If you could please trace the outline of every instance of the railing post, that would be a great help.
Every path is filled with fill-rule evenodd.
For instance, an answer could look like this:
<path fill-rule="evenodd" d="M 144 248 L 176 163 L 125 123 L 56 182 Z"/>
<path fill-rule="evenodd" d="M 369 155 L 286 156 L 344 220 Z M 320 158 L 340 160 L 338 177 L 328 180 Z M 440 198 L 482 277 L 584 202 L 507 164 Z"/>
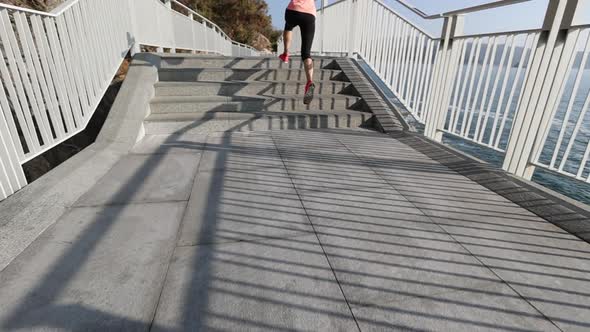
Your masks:
<path fill-rule="evenodd" d="M 139 53 L 141 53 L 141 45 L 136 41 L 135 41 L 131 49 L 131 56 L 133 56 Z"/>
<path fill-rule="evenodd" d="M 191 20 L 193 23 L 193 27 L 194 25 L 194 20 L 195 22 L 194 15 L 191 11 L 189 14 L 190 21 Z M 195 32 L 194 28 L 192 29 L 191 30 L 192 34 L 193 38 L 192 37 L 193 43 L 194 43 L 196 39 Z M 195 50 L 191 50 L 192 55 L 193 54 L 197 54 L 197 51 Z"/>
<path fill-rule="evenodd" d="M 133 0 L 129 0 L 127 1 L 130 11 L 132 14 L 130 18 L 131 19 L 132 33 L 133 45 L 131 49 L 131 56 L 133 56 L 138 53 L 141 53 L 141 46 L 138 41 L 137 34 L 138 36 L 137 20 L 136 16 L 132 13 L 136 13 L 135 6 L 135 4 Z"/>
<path fill-rule="evenodd" d="M 464 15 L 454 15 L 445 18 L 441 43 L 435 63 L 435 69 L 430 89 L 431 93 L 427 105 L 427 114 L 425 118 L 425 135 L 431 139 L 438 141 L 442 141 L 443 131 L 448 112 L 448 107 L 450 103 L 452 95 L 452 86 L 459 63 L 459 47 L 455 46 L 455 37 L 463 33 L 464 23 Z"/>
<path fill-rule="evenodd" d="M 324 47 L 325 43 L 324 43 L 326 35 L 325 26 L 326 28 L 325 19 L 325 9 L 327 2 L 327 0 L 321 0 L 321 25 L 320 27 L 321 31 L 320 35 L 321 39 L 320 44 L 321 45 L 320 50 L 320 52 L 323 56 L 325 50 Z"/>
<path fill-rule="evenodd" d="M 172 9 L 172 1 L 170 0 L 164 0 L 165 2 L 166 7 L 170 9 Z M 175 54 L 176 52 L 176 48 L 172 47 L 170 49 L 170 53 Z"/>
<path fill-rule="evenodd" d="M 349 0 L 350 4 L 349 13 L 350 17 L 349 21 L 348 40 L 348 57 L 352 57 L 354 56 L 356 40 L 357 13 L 358 11 L 358 0 Z"/>
<path fill-rule="evenodd" d="M 543 133 L 550 129 L 553 113 L 551 101 L 558 97 L 559 86 L 566 77 L 568 62 L 571 52 L 577 52 L 574 38 L 570 37 L 570 28 L 579 0 L 550 0 L 543 26 L 543 31 L 536 46 L 529 74 L 525 79 L 518 108 L 513 121 L 511 133 L 508 142 L 503 169 L 518 176 L 528 179 L 532 178 L 535 168 L 533 164 L 535 156 L 535 149 L 543 149 L 539 142 L 543 140 Z"/>

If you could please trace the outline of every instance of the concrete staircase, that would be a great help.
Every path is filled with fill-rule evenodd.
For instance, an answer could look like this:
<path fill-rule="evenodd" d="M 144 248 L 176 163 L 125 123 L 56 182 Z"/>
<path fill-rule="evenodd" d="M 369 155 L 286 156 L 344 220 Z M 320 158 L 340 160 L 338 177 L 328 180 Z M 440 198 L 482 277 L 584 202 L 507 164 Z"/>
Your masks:
<path fill-rule="evenodd" d="M 180 130 L 219 131 L 231 130 L 239 131 L 321 128 L 348 128 L 372 126 L 373 116 L 366 104 L 333 58 L 318 58 L 314 64 L 315 68 L 316 96 L 310 105 L 303 105 L 303 96 L 306 79 L 301 60 L 296 59 L 287 64 L 281 62 L 276 58 L 233 58 L 212 56 L 176 55 L 163 57 L 159 73 L 159 81 L 155 86 L 155 95 L 150 105 L 151 114 L 145 120 L 146 134 L 170 134 Z"/>

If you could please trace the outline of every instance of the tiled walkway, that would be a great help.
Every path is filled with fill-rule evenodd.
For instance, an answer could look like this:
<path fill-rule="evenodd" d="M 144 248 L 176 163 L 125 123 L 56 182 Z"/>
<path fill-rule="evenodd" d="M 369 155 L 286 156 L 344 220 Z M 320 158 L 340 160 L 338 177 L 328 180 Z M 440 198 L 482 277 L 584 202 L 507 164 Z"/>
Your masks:
<path fill-rule="evenodd" d="M 128 157 L 123 158 L 60 219 L 0 274 L 0 330 L 89 330 L 220 331 L 224 330 L 281 331 L 431 330 L 448 331 L 503 330 L 508 331 L 586 331 L 590 329 L 590 245 L 422 154 L 395 138 L 364 130 L 250 132 L 205 135 L 147 136 Z"/>

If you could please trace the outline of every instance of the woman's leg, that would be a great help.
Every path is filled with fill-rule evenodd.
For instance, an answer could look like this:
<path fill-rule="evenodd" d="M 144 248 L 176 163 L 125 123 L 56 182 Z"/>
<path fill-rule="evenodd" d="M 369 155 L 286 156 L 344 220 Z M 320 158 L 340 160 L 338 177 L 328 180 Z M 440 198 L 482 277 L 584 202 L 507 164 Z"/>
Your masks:
<path fill-rule="evenodd" d="M 305 21 L 300 26 L 302 40 L 301 51 L 301 55 L 304 65 L 308 82 L 313 82 L 313 60 L 311 56 L 311 51 L 315 34 L 315 17 L 312 15 L 305 15 Z"/>
<path fill-rule="evenodd" d="M 311 51 L 315 34 L 315 16 L 307 14 L 304 14 L 302 19 L 303 21 L 300 25 L 302 41 L 301 50 L 301 55 L 304 66 L 307 79 L 307 83 L 305 89 L 304 104 L 310 104 L 314 97 L 315 85 L 313 82 L 314 67 L 311 55 Z"/>
<path fill-rule="evenodd" d="M 289 61 L 289 54 L 292 38 L 292 31 L 297 25 L 296 12 L 287 9 L 285 12 L 285 26 L 283 35 L 284 47 L 284 51 L 279 57 L 283 62 L 288 63 Z"/>
<path fill-rule="evenodd" d="M 283 36 L 284 48 L 284 54 L 289 54 L 292 38 L 292 31 L 284 30 Z"/>

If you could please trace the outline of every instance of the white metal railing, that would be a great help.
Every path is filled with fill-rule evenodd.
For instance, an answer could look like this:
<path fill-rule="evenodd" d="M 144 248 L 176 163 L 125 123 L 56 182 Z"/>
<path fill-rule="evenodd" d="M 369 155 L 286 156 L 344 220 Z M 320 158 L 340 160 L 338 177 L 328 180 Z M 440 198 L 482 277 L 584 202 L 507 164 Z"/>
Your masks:
<path fill-rule="evenodd" d="M 440 36 L 433 36 L 379 0 L 342 0 L 326 6 L 323 0 L 317 16 L 317 31 L 313 51 L 320 54 L 346 54 L 362 58 L 384 82 L 413 116 L 425 126 L 425 136 L 435 140 L 442 141 L 443 134 L 452 135 L 495 150 L 505 154 L 504 169 L 514 174 L 530 179 L 536 166 L 559 174 L 590 182 L 590 79 L 590 26 L 573 26 L 574 14 L 590 10 L 587 2 L 572 0 L 549 0 L 543 25 L 540 29 L 469 35 L 463 33 L 465 16 L 472 13 L 525 2 L 531 0 L 503 0 L 435 15 L 428 15 L 413 7 L 404 0 L 392 0 L 404 6 L 421 19 L 443 19 L 444 23 Z M 293 49 L 296 50 L 300 42 L 298 34 L 294 34 Z"/>
<path fill-rule="evenodd" d="M 156 0 L 70 0 L 49 14 L 0 3 L 0 67 L 0 174 L 0 199 L 5 198 L 24 186 L 27 182 L 21 165 L 84 130 L 97 106 L 129 50 L 139 51 L 140 45 L 150 45 L 173 50 L 182 49 L 237 56 L 258 54 L 253 48 L 233 41 L 216 25 L 192 10 L 185 8 L 188 15 L 173 11 L 170 0 L 163 2 Z"/>
<path fill-rule="evenodd" d="M 401 103 L 421 122 L 427 116 L 426 100 L 429 95 L 428 90 L 431 84 L 435 62 L 440 44 L 438 39 L 413 24 L 406 18 L 392 10 L 380 1 L 361 2 L 359 12 L 367 27 L 361 34 L 360 43 L 357 47 L 361 57 L 374 69 L 377 74 L 396 95 Z"/>
<path fill-rule="evenodd" d="M 533 32 L 514 33 L 486 36 L 462 37 L 456 39 L 459 54 L 457 68 L 454 82 L 449 82 L 453 87 L 453 92 L 448 114 L 443 130 L 447 133 L 489 147 L 498 151 L 504 152 L 514 117 L 522 91 L 524 79 L 530 66 L 533 48 L 540 35 L 540 31 Z"/>
<path fill-rule="evenodd" d="M 555 87 L 558 91 L 554 103 L 547 105 L 550 109 L 552 121 L 539 136 L 533 152 L 535 165 L 556 172 L 570 176 L 590 183 L 590 171 L 587 166 L 590 153 L 590 120 L 588 116 L 590 105 L 590 27 L 578 27 L 569 31 L 567 38 L 570 44 L 565 46 L 563 55 L 565 66 L 565 76 L 561 79 L 560 88 L 556 83 Z"/>

